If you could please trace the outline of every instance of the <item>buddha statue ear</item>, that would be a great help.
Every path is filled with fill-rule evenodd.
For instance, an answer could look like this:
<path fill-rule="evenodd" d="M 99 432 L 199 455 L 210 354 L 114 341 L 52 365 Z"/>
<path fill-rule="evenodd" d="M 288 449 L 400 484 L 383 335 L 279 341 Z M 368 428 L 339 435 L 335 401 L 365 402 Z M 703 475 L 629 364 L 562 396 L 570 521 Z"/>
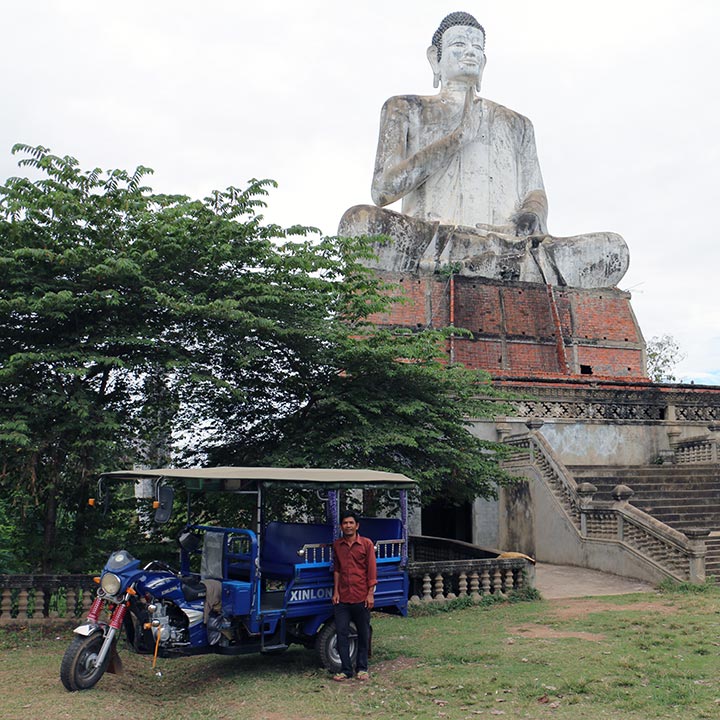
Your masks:
<path fill-rule="evenodd" d="M 432 44 L 426 51 L 427 58 L 433 71 L 433 87 L 437 89 L 440 85 L 440 64 L 438 58 L 438 49 Z"/>

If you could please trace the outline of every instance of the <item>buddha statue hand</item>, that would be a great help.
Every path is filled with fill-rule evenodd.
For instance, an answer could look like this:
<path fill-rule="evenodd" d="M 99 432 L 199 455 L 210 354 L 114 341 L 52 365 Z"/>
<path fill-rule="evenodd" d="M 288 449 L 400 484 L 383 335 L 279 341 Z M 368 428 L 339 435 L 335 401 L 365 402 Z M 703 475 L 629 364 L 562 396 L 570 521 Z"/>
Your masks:
<path fill-rule="evenodd" d="M 515 235 L 519 237 L 525 237 L 541 233 L 541 224 L 538 215 L 532 212 L 525 211 L 521 211 L 512 216 L 511 220 L 515 226 Z"/>
<path fill-rule="evenodd" d="M 482 100 L 476 96 L 474 88 L 471 85 L 467 90 L 464 103 L 462 116 L 456 132 L 461 145 L 465 145 L 475 140 L 479 132 L 482 119 Z"/>

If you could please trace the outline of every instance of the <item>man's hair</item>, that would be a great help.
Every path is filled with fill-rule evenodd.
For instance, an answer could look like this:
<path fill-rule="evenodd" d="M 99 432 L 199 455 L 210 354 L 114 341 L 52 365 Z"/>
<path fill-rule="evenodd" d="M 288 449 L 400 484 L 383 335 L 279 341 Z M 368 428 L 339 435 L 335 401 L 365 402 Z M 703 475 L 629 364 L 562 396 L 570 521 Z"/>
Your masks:
<path fill-rule="evenodd" d="M 340 513 L 340 522 L 349 517 L 352 517 L 357 524 L 359 522 L 359 518 L 356 512 L 351 510 L 345 510 Z"/>
<path fill-rule="evenodd" d="M 473 27 L 480 30 L 483 35 L 483 46 L 484 48 L 486 34 L 482 25 L 471 15 L 465 12 L 453 12 L 446 16 L 441 22 L 438 28 L 434 33 L 431 44 L 437 49 L 437 57 L 439 61 L 442 54 L 442 36 L 445 31 L 451 27 L 456 26 L 466 26 Z"/>

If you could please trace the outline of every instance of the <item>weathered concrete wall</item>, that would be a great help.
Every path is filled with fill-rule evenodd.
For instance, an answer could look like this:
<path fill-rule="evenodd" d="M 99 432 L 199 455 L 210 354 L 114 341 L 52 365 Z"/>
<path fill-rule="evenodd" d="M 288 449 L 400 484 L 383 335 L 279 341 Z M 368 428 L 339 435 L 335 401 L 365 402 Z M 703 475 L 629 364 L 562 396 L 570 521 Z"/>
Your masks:
<path fill-rule="evenodd" d="M 668 430 L 676 430 L 676 423 L 624 421 L 553 420 L 544 420 L 541 431 L 563 463 L 567 465 L 639 465 L 650 464 L 657 458 L 660 451 L 669 449 Z M 495 441 L 499 439 L 496 423 L 490 420 L 479 420 L 474 422 L 472 429 L 473 434 L 485 440 Z M 524 420 L 513 420 L 504 422 L 510 436 L 528 432 Z M 705 428 L 702 424 L 694 424 L 679 431 L 679 437 L 689 436 Z"/>
<path fill-rule="evenodd" d="M 543 424 L 541 432 L 565 465 L 631 465 L 651 463 L 657 457 L 660 450 L 669 448 L 666 428 L 657 425 L 617 424 L 590 422 L 579 423 L 569 422 Z"/>
<path fill-rule="evenodd" d="M 578 557 L 577 553 L 578 533 L 570 521 L 559 509 L 554 497 L 535 476 L 529 476 L 527 482 L 513 488 L 502 488 L 499 494 L 499 504 L 504 508 L 500 530 L 500 549 L 523 552 L 538 560 L 558 564 L 577 564 Z M 522 498 L 522 503 L 518 503 L 518 498 Z M 518 508 L 522 512 L 515 512 Z"/>
<path fill-rule="evenodd" d="M 517 483 L 517 484 L 503 488 L 499 496 L 500 515 L 502 516 L 501 528 L 499 533 L 500 541 L 500 549 L 522 552 L 532 557 L 537 557 L 536 533 L 535 521 L 538 511 L 535 499 L 531 490 L 534 484 L 526 483 Z"/>
<path fill-rule="evenodd" d="M 473 504 L 472 513 L 472 540 L 473 544 L 486 548 L 499 548 L 500 544 L 499 527 L 500 529 L 499 514 L 499 504 L 497 500 L 490 500 L 476 499 Z"/>

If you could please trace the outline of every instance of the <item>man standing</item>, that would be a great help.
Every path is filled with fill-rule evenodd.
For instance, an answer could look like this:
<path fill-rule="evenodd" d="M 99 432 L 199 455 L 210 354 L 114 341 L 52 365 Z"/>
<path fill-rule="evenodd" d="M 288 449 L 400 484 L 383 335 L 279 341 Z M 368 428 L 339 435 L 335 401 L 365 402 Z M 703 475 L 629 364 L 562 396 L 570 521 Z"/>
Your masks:
<path fill-rule="evenodd" d="M 334 586 L 333 599 L 338 651 L 342 665 L 341 672 L 334 675 L 333 680 L 341 682 L 353 677 L 349 643 L 350 621 L 354 622 L 357 629 L 357 639 L 358 647 L 356 665 L 358 680 L 365 681 L 369 679 L 368 668 L 368 655 L 370 635 L 370 611 L 374 605 L 374 593 L 377 582 L 376 562 L 374 546 L 371 540 L 359 535 L 358 530 L 360 526 L 357 515 L 352 511 L 343 511 L 340 517 L 340 525 L 342 536 L 334 542 Z"/>

